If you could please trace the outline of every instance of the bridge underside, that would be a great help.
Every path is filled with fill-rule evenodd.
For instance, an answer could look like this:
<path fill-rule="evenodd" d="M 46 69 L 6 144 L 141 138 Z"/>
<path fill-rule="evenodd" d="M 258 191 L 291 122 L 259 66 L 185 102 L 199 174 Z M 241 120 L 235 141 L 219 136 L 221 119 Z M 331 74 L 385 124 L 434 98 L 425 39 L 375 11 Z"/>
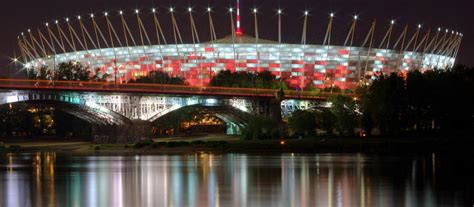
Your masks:
<path fill-rule="evenodd" d="M 169 120 L 174 120 L 178 117 L 194 116 L 199 114 L 203 114 L 213 116 L 225 122 L 226 126 L 226 133 L 230 135 L 240 134 L 242 130 L 248 123 L 252 115 L 249 113 L 240 110 L 234 107 L 226 105 L 209 105 L 197 104 L 183 107 L 166 114 L 160 117 L 153 121 L 155 123 L 160 124 L 160 122 L 165 122 Z"/>
<path fill-rule="evenodd" d="M 22 101 L 20 102 L 9 103 L 14 105 L 19 104 L 25 104 L 33 106 L 37 106 L 48 107 L 54 108 L 55 110 L 59 110 L 74 116 L 92 125 L 97 126 L 109 126 L 130 125 L 131 121 L 124 117 L 118 114 L 113 113 L 109 113 L 102 111 L 89 107 L 82 105 L 69 103 L 65 102 L 55 101 Z"/>

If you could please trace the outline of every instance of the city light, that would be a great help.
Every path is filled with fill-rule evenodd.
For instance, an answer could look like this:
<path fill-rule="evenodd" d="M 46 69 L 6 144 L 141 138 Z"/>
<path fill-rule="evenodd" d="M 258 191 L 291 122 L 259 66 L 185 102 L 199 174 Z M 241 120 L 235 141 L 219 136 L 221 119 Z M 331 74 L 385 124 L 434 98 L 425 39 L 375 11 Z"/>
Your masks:
<path fill-rule="evenodd" d="M 330 16 L 331 18 L 334 17 L 335 14 L 334 13 L 330 13 Z"/>
<path fill-rule="evenodd" d="M 257 9 L 255 7 L 253 10 L 253 13 L 257 13 Z"/>
<path fill-rule="evenodd" d="M 309 14 L 308 10 L 307 12 L 306 10 L 304 13 L 305 16 L 308 16 Z"/>

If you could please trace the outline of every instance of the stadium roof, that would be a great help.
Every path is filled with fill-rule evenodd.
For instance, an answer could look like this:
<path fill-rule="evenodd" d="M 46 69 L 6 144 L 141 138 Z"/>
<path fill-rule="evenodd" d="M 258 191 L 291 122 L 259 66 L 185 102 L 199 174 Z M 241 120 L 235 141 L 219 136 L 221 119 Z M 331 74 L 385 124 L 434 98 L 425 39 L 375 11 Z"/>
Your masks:
<path fill-rule="evenodd" d="M 231 35 L 220 39 L 215 40 L 214 43 L 219 44 L 233 44 L 234 42 L 238 44 L 255 44 L 257 41 L 257 39 L 251 36 L 245 35 L 241 36 L 236 36 L 234 41 Z M 278 44 L 278 42 L 259 38 L 258 40 L 258 44 Z M 207 42 L 210 43 L 212 42 Z"/>

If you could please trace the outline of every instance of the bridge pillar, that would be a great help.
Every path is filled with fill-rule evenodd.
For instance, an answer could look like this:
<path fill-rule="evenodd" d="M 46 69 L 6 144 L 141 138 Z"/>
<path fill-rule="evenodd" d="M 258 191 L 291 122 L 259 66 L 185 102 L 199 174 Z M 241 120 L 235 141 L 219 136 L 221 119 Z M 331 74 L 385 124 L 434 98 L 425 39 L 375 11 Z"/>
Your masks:
<path fill-rule="evenodd" d="M 140 121 L 138 120 L 129 125 L 92 125 L 92 141 L 95 143 L 116 143 L 129 144 L 143 139 L 147 139 L 152 137 L 152 126 L 151 122 L 145 121 Z"/>

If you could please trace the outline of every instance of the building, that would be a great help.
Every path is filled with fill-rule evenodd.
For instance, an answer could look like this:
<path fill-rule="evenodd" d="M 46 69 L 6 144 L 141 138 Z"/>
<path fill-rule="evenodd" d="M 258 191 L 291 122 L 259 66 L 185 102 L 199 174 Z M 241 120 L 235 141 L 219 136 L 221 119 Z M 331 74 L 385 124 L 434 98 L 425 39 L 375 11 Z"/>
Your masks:
<path fill-rule="evenodd" d="M 307 87 L 322 88 L 336 86 L 343 89 L 353 89 L 357 84 L 367 81 L 379 73 L 404 72 L 414 70 L 444 69 L 454 65 L 463 34 L 446 29 L 422 31 L 422 26 L 418 25 L 413 33 L 406 27 L 395 35 L 393 20 L 381 41 L 377 42 L 374 37 L 376 27 L 375 20 L 365 35 L 365 42 L 356 46 L 354 39 L 358 19 L 355 15 L 343 45 L 331 44 L 334 14 L 330 15 L 323 44 L 306 44 L 308 12 L 304 12 L 304 18 L 301 44 L 289 44 L 281 41 L 281 10 L 278 11 L 278 41 L 259 39 L 257 10 L 252 11 L 255 18 L 255 37 L 242 34 L 240 27 L 240 13 L 238 5 L 236 10 L 230 9 L 229 37 L 217 38 L 210 7 L 208 8 L 210 37 L 204 42 L 200 41 L 192 9 L 188 10 L 191 32 L 192 42 L 183 43 L 179 25 L 175 17 L 174 9 L 170 9 L 171 24 L 173 41 L 166 41 L 162 25 L 153 8 L 153 16 L 147 16 L 149 25 L 145 25 L 137 9 L 133 19 L 126 21 L 121 10 L 113 19 L 109 13 L 104 13 L 101 24 L 92 13 L 87 20 L 78 16 L 75 24 L 69 19 L 62 23 L 56 21 L 54 26 L 49 24 L 35 32 L 29 31 L 17 38 L 26 69 L 37 69 L 44 66 L 53 71 L 58 63 L 71 61 L 78 62 L 92 70 L 98 68 L 104 73 L 110 74 L 109 81 L 122 83 L 140 76 L 146 76 L 148 72 L 155 70 L 163 71 L 171 75 L 184 77 L 190 86 L 207 86 L 212 78 L 221 70 L 242 71 L 270 71 L 293 87 L 303 89 Z M 137 30 L 130 30 L 132 22 Z M 234 21 L 235 13 L 237 22 L 235 27 Z"/>

